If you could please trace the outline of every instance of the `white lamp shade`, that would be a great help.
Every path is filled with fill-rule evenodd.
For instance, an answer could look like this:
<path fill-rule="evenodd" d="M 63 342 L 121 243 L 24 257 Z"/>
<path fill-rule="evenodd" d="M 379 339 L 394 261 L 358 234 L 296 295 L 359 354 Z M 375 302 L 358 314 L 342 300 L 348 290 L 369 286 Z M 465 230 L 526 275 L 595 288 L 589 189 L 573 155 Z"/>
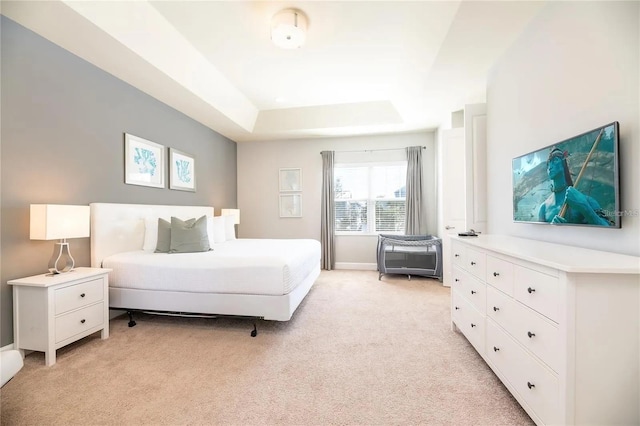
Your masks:
<path fill-rule="evenodd" d="M 90 206 L 64 205 L 32 204 L 30 207 L 30 239 L 35 240 L 49 240 L 90 237 Z"/>
<path fill-rule="evenodd" d="M 307 18 L 301 11 L 294 9 L 285 9 L 273 16 L 271 28 L 271 38 L 274 44 L 279 47 L 285 49 L 293 49 L 301 47 L 304 43 L 306 38 L 307 22 Z"/>
<path fill-rule="evenodd" d="M 239 224 L 240 222 L 240 210 L 238 209 L 222 209 L 221 211 L 221 215 L 224 216 L 234 216 L 234 224 Z"/>

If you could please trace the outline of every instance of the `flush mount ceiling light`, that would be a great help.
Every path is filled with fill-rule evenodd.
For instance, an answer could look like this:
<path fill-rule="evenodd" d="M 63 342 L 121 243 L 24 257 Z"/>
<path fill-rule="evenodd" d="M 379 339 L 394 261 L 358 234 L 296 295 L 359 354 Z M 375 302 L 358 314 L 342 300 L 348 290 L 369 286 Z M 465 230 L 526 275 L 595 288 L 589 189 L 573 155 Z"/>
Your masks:
<path fill-rule="evenodd" d="M 304 43 L 306 38 L 307 23 L 307 19 L 302 11 L 295 9 L 285 9 L 273 16 L 271 24 L 271 38 L 274 44 L 279 47 L 285 49 L 293 49 L 301 47 Z"/>

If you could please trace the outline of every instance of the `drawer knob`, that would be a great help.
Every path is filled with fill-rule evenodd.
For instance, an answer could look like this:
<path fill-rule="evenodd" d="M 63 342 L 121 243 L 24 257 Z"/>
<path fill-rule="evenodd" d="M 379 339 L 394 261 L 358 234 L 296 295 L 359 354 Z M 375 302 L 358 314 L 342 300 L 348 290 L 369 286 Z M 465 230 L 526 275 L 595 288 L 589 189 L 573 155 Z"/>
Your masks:
<path fill-rule="evenodd" d="M 494 352 L 496 352 L 500 350 L 499 348 L 494 346 L 493 348 Z"/>
<path fill-rule="evenodd" d="M 499 308 L 494 306 L 493 308 L 494 312 L 500 311 L 499 310 Z"/>
<path fill-rule="evenodd" d="M 528 330 L 527 334 L 529 338 L 531 338 L 535 336 L 535 333 L 533 333 L 529 331 Z"/>
<path fill-rule="evenodd" d="M 529 292 L 527 293 L 531 293 L 530 294 L 535 292 L 536 290 L 534 288 L 528 287 L 527 291 Z"/>
<path fill-rule="evenodd" d="M 459 279 L 457 278 L 454 279 L 455 282 L 459 282 Z"/>
<path fill-rule="evenodd" d="M 83 318 L 80 322 L 83 324 L 86 322 L 85 318 L 84 320 Z"/>
<path fill-rule="evenodd" d="M 460 255 L 456 253 L 455 255 L 454 253 L 454 257 L 457 257 L 455 258 L 460 257 Z"/>
<path fill-rule="evenodd" d="M 500 275 L 498 272 L 493 272 L 493 276 L 496 277 Z"/>
<path fill-rule="evenodd" d="M 473 266 L 476 265 L 476 262 L 471 261 L 473 262 L 469 263 Z"/>
<path fill-rule="evenodd" d="M 472 329 L 474 327 L 476 327 L 476 325 L 472 323 L 471 324 Z"/>
<path fill-rule="evenodd" d="M 82 298 L 86 297 L 85 296 L 85 293 L 83 293 L 79 296 Z"/>
<path fill-rule="evenodd" d="M 529 382 L 527 382 L 527 385 L 529 389 L 531 389 L 535 387 L 535 385 Z"/>
<path fill-rule="evenodd" d="M 476 291 L 472 290 L 471 291 L 472 296 L 474 294 L 476 294 Z"/>
<path fill-rule="evenodd" d="M 455 310 L 459 310 L 460 308 L 457 306 L 455 306 Z"/>

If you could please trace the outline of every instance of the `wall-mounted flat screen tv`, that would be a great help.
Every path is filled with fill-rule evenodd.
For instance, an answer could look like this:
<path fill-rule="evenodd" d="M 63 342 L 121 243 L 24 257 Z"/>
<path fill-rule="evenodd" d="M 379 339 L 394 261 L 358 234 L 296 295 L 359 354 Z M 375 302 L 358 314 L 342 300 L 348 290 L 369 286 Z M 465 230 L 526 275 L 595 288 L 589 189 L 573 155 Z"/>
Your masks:
<path fill-rule="evenodd" d="M 540 223 L 563 225 L 575 225 L 620 228 L 619 175 L 618 147 L 619 143 L 619 125 L 617 121 L 513 159 L 512 164 L 513 194 L 513 218 L 515 222 Z"/>

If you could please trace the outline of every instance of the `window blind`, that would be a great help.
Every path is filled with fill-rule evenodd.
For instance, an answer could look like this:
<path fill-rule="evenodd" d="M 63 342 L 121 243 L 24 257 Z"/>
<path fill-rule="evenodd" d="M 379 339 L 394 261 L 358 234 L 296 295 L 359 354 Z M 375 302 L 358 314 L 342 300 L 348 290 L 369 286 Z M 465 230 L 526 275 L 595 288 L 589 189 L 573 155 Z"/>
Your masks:
<path fill-rule="evenodd" d="M 335 231 L 343 233 L 404 233 L 406 189 L 406 162 L 386 163 L 347 165 L 336 165 L 334 172 L 335 204 Z"/>

